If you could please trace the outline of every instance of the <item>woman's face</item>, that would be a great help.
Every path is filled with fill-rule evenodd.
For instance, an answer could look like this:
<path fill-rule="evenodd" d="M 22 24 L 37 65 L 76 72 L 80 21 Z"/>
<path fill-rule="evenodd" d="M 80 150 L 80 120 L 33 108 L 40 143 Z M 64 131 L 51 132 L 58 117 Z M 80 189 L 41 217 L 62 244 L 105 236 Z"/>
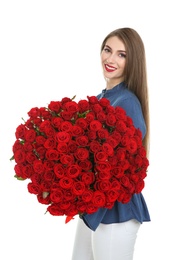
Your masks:
<path fill-rule="evenodd" d="M 126 62 L 126 51 L 124 43 L 116 36 L 113 36 L 107 40 L 105 45 L 101 53 L 101 60 L 103 71 L 104 76 L 107 80 L 108 84 L 107 88 L 111 88 L 116 85 L 123 81 L 124 77 L 124 70 Z"/>

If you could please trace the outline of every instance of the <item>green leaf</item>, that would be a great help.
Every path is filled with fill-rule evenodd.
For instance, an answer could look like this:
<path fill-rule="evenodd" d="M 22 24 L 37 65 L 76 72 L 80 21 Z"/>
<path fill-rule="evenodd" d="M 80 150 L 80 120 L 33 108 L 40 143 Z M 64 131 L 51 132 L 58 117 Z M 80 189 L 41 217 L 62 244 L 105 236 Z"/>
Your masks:
<path fill-rule="evenodd" d="M 74 95 L 71 100 L 74 100 L 76 97 L 76 95 Z"/>
<path fill-rule="evenodd" d="M 16 175 L 14 176 L 17 180 L 21 180 L 22 181 L 27 179 L 25 177 L 25 179 Z"/>
<path fill-rule="evenodd" d="M 10 161 L 14 160 L 14 154 L 10 159 Z"/>

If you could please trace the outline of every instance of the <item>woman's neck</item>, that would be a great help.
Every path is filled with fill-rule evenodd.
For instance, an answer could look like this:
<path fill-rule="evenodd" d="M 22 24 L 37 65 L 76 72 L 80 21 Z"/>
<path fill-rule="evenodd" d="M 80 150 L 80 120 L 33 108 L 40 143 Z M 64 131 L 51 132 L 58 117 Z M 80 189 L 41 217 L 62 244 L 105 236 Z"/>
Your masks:
<path fill-rule="evenodd" d="M 122 82 L 124 81 L 122 80 L 118 81 L 114 81 L 114 82 L 107 81 L 106 84 L 106 90 L 108 90 L 112 89 L 112 88 L 117 86 Z"/>

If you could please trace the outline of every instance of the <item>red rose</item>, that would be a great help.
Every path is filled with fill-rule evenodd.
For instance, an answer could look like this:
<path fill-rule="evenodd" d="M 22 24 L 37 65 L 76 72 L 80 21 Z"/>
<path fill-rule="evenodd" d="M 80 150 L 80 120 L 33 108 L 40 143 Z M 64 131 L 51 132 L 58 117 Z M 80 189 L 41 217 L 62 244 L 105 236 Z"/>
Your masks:
<path fill-rule="evenodd" d="M 121 120 L 125 121 L 127 118 L 127 117 L 126 113 L 124 109 L 120 107 L 116 107 L 115 110 L 115 112 L 116 118 L 120 120 L 121 122 Z"/>
<path fill-rule="evenodd" d="M 49 170 L 47 166 L 46 172 L 45 170 L 44 175 L 44 177 L 43 177 L 46 182 L 53 182 L 55 178 L 55 176 L 52 170 L 52 168 L 51 166 Z"/>
<path fill-rule="evenodd" d="M 46 194 L 42 192 L 38 194 L 37 197 L 38 202 L 42 204 L 49 205 L 51 202 L 50 197 L 48 194 L 46 197 L 42 194 Z"/>
<path fill-rule="evenodd" d="M 87 96 L 88 100 L 89 100 L 90 104 L 97 104 L 99 102 L 97 97 L 93 96 Z"/>
<path fill-rule="evenodd" d="M 70 165 L 67 169 L 67 176 L 71 178 L 75 178 L 78 177 L 81 172 L 81 168 L 77 165 Z"/>
<path fill-rule="evenodd" d="M 78 126 L 82 128 L 84 130 L 86 130 L 88 126 L 88 123 L 86 119 L 82 118 L 78 118 L 77 120 L 76 118 L 76 126 Z"/>
<path fill-rule="evenodd" d="M 144 147 L 140 147 L 138 150 L 139 157 L 140 155 L 142 158 L 146 158 L 146 151 Z"/>
<path fill-rule="evenodd" d="M 44 143 L 43 142 L 43 146 L 47 149 L 52 149 L 56 148 L 56 146 L 57 144 L 55 139 L 51 137 L 48 137 Z"/>
<path fill-rule="evenodd" d="M 96 113 L 97 114 L 103 111 L 102 108 L 103 107 L 99 104 L 94 104 L 92 108 L 95 114 Z"/>
<path fill-rule="evenodd" d="M 101 146 L 100 142 L 99 142 L 95 140 L 93 141 L 91 141 L 89 145 L 90 149 L 91 152 L 95 153 L 100 151 L 101 150 Z"/>
<path fill-rule="evenodd" d="M 47 139 L 43 136 L 39 135 L 41 136 L 36 136 L 35 140 L 38 145 L 43 145 Z"/>
<path fill-rule="evenodd" d="M 40 109 L 41 118 L 44 118 L 44 120 L 50 120 L 52 117 L 52 113 L 51 115 L 50 111 L 48 111 L 43 107 L 41 108 Z"/>
<path fill-rule="evenodd" d="M 71 178 L 67 177 L 64 177 L 60 179 L 59 183 L 61 187 L 61 188 L 66 189 L 68 189 L 72 187 L 74 183 L 74 182 Z"/>
<path fill-rule="evenodd" d="M 40 192 L 40 188 L 39 185 L 34 184 L 31 182 L 29 183 L 28 183 L 27 187 L 29 192 L 32 194 L 38 194 Z"/>
<path fill-rule="evenodd" d="M 33 162 L 37 159 L 36 155 L 32 152 L 28 152 L 27 151 L 26 156 L 25 158 L 28 163 L 33 164 Z"/>
<path fill-rule="evenodd" d="M 106 124 L 109 126 L 115 126 L 116 120 L 116 118 L 114 114 L 112 113 L 108 113 L 107 117 L 106 118 Z"/>
<path fill-rule="evenodd" d="M 109 138 L 109 133 L 107 129 L 102 129 L 104 128 L 100 129 L 97 131 L 97 132 L 98 137 L 101 139 L 105 139 Z"/>
<path fill-rule="evenodd" d="M 131 138 L 127 147 L 127 150 L 132 154 L 134 154 L 137 150 L 137 144 L 135 140 L 136 139 Z"/>
<path fill-rule="evenodd" d="M 96 174 L 97 180 L 102 180 L 100 181 L 104 180 L 108 180 L 112 177 L 111 174 L 110 170 L 103 170 L 105 171 L 101 171 Z"/>
<path fill-rule="evenodd" d="M 90 113 L 87 113 L 86 117 L 86 121 L 89 123 L 93 121 L 95 117 L 95 114 L 92 112 L 88 112 Z"/>
<path fill-rule="evenodd" d="M 14 143 L 12 147 L 13 154 L 14 152 L 15 154 L 16 149 L 17 150 L 23 149 L 23 144 L 17 139 Z"/>
<path fill-rule="evenodd" d="M 60 208 L 58 204 L 54 203 L 52 204 L 51 204 L 47 207 L 47 211 L 52 215 L 57 216 L 63 216 L 64 215 L 64 211 L 61 209 Z"/>
<path fill-rule="evenodd" d="M 70 111 L 62 111 L 60 114 L 63 119 L 66 120 L 71 120 L 73 118 L 74 114 Z"/>
<path fill-rule="evenodd" d="M 26 141 L 31 142 L 35 141 L 36 135 L 36 134 L 35 130 L 31 129 L 30 129 L 26 131 L 25 132 L 24 137 Z"/>
<path fill-rule="evenodd" d="M 76 196 L 72 191 L 71 189 L 67 189 L 63 191 L 64 199 L 65 200 L 70 201 L 74 200 Z"/>
<path fill-rule="evenodd" d="M 90 160 L 86 159 L 87 160 L 79 161 L 78 164 L 84 171 L 88 171 L 92 169 L 92 164 Z"/>
<path fill-rule="evenodd" d="M 93 195 L 92 201 L 94 206 L 101 208 L 99 207 L 104 207 L 104 206 L 106 199 L 104 193 L 98 190 L 96 190 Z"/>
<path fill-rule="evenodd" d="M 99 161 L 96 165 L 95 167 L 97 172 L 98 171 L 105 172 L 106 170 L 106 172 L 110 170 L 111 168 L 111 166 L 109 162 L 107 161 Z"/>
<path fill-rule="evenodd" d="M 83 131 L 84 132 L 82 128 L 80 126 L 74 125 L 71 130 L 71 132 L 72 136 L 77 137 L 83 135 Z"/>
<path fill-rule="evenodd" d="M 126 132 L 127 128 L 125 122 L 121 120 L 120 120 L 116 122 L 116 130 L 123 133 Z"/>
<path fill-rule="evenodd" d="M 62 164 L 58 163 L 54 165 L 54 172 L 56 176 L 56 177 L 60 178 L 64 177 L 65 174 L 65 170 Z"/>
<path fill-rule="evenodd" d="M 14 158 L 16 162 L 16 163 L 20 164 L 24 162 L 25 162 L 26 158 L 26 154 L 24 150 L 22 149 L 18 150 L 17 149 L 14 153 Z"/>
<path fill-rule="evenodd" d="M 62 201 L 63 199 L 63 192 L 59 189 L 55 190 L 53 190 L 50 195 L 50 200 L 55 203 L 58 203 Z"/>
<path fill-rule="evenodd" d="M 98 162 L 102 161 L 103 161 L 103 162 L 107 160 L 108 156 L 106 152 L 102 151 L 95 153 L 94 156 L 96 162 L 97 162 L 100 161 Z"/>
<path fill-rule="evenodd" d="M 33 119 L 40 116 L 40 109 L 37 107 L 32 108 L 28 113 L 27 113 L 30 118 Z"/>
<path fill-rule="evenodd" d="M 66 209 L 67 211 L 70 206 L 72 204 L 68 201 L 62 201 L 59 203 L 59 207 L 66 212 Z"/>
<path fill-rule="evenodd" d="M 63 97 L 65 98 L 62 98 L 61 103 L 62 108 L 64 108 L 64 106 L 66 102 L 70 102 L 71 100 L 71 99 L 67 97 Z"/>
<path fill-rule="evenodd" d="M 135 191 L 136 193 L 140 193 L 141 192 L 145 185 L 143 180 L 141 178 L 136 184 Z"/>
<path fill-rule="evenodd" d="M 85 184 L 81 181 L 77 181 L 79 182 L 74 182 L 72 188 L 72 190 L 75 195 L 79 195 L 83 194 L 83 193 L 85 189 Z"/>
<path fill-rule="evenodd" d="M 55 164 L 54 163 L 53 161 L 44 161 L 43 165 L 45 169 L 45 171 L 48 171 L 53 169 Z"/>
<path fill-rule="evenodd" d="M 98 112 L 96 116 L 98 121 L 103 122 L 105 122 L 106 118 L 106 116 L 104 112 L 103 111 L 99 111 L 101 112 Z"/>
<path fill-rule="evenodd" d="M 90 172 L 82 172 L 81 179 L 85 184 L 85 185 L 89 185 L 93 183 L 95 179 L 94 174 L 95 173 L 88 171 Z"/>
<path fill-rule="evenodd" d="M 120 142 L 111 136 L 110 135 L 107 139 L 106 137 L 106 141 L 112 148 L 116 148 L 118 145 L 119 143 Z"/>
<path fill-rule="evenodd" d="M 84 201 L 86 203 L 91 201 L 93 197 L 93 191 L 91 190 L 86 190 L 82 193 L 81 197 L 82 196 L 83 203 Z"/>
<path fill-rule="evenodd" d="M 51 181 L 46 181 L 45 178 L 43 182 L 41 182 L 40 187 L 41 191 L 44 192 L 49 192 L 51 188 L 51 183 L 52 185 Z"/>
<path fill-rule="evenodd" d="M 45 169 L 44 170 L 44 165 L 42 161 L 40 160 L 35 160 L 33 163 L 33 168 L 36 173 L 41 174 L 43 173 Z"/>
<path fill-rule="evenodd" d="M 92 120 L 94 121 L 90 122 L 90 129 L 94 131 L 97 131 L 102 128 L 102 124 L 97 120 Z"/>
<path fill-rule="evenodd" d="M 31 178 L 34 173 L 32 165 L 28 164 L 27 165 L 23 165 L 22 170 L 22 174 L 24 179 L 28 178 L 29 180 Z"/>
<path fill-rule="evenodd" d="M 17 139 L 24 139 L 25 133 L 27 131 L 26 127 L 22 124 L 20 124 L 16 129 L 15 135 Z"/>
<path fill-rule="evenodd" d="M 131 195 L 128 191 L 127 193 L 124 189 L 124 193 L 123 191 L 120 196 L 119 196 L 117 200 L 123 202 L 121 203 L 125 203 L 124 204 L 129 202 L 131 198 Z"/>
<path fill-rule="evenodd" d="M 80 212 L 85 212 L 86 210 L 86 204 L 82 202 L 84 201 L 78 201 L 77 204 L 77 211 Z"/>
<path fill-rule="evenodd" d="M 55 133 L 56 133 L 55 129 L 51 126 L 47 126 L 44 130 L 44 134 L 45 133 L 47 137 L 54 137 Z"/>
<path fill-rule="evenodd" d="M 57 151 L 61 154 L 62 153 L 66 153 L 68 150 L 68 144 L 64 142 L 62 142 L 58 144 L 57 147 Z"/>
<path fill-rule="evenodd" d="M 89 158 L 89 153 L 88 149 L 81 147 L 82 148 L 78 148 L 75 153 L 74 156 L 75 154 L 76 159 L 83 161 L 84 161 Z"/>
<path fill-rule="evenodd" d="M 87 202 L 86 211 L 89 215 L 90 214 L 94 213 L 98 210 L 99 206 L 95 206 L 92 202 L 89 202 L 88 204 Z"/>
<path fill-rule="evenodd" d="M 79 212 L 76 207 L 77 206 L 73 204 L 72 203 L 68 209 L 67 208 L 65 212 L 66 216 L 73 216 L 79 214 Z"/>
<path fill-rule="evenodd" d="M 62 121 L 59 127 L 60 130 L 63 131 L 70 132 L 71 131 L 73 126 L 71 122 L 67 121 Z"/>
<path fill-rule="evenodd" d="M 51 101 L 48 106 L 49 109 L 54 112 L 58 113 L 60 110 L 61 106 L 61 102 L 57 101 Z"/>
<path fill-rule="evenodd" d="M 79 113 L 83 113 L 88 110 L 89 110 L 89 104 L 87 100 L 80 100 L 78 103 Z"/>
<path fill-rule="evenodd" d="M 142 167 L 143 160 L 142 160 L 141 156 L 140 156 L 137 154 L 134 161 L 135 161 L 135 163 L 138 167 Z"/>
<path fill-rule="evenodd" d="M 111 169 L 111 171 L 112 175 L 118 179 L 124 176 L 124 168 L 120 166 L 118 166 Z"/>
<path fill-rule="evenodd" d="M 63 154 L 61 155 L 60 153 L 60 162 L 64 165 L 70 165 L 74 164 L 74 158 L 73 154 Z"/>
<path fill-rule="evenodd" d="M 101 106 L 107 108 L 105 107 L 110 106 L 110 101 L 106 98 L 102 97 L 99 101 L 99 103 Z"/>
<path fill-rule="evenodd" d="M 119 195 L 119 191 L 118 190 L 114 188 L 115 189 L 110 188 L 107 192 L 107 201 L 110 202 L 114 202 L 118 199 Z"/>
<path fill-rule="evenodd" d="M 70 111 L 72 113 L 76 113 L 78 110 L 78 104 L 74 101 L 68 101 L 70 102 L 66 102 L 63 107 L 66 111 Z"/>
<path fill-rule="evenodd" d="M 126 155 L 126 150 L 123 148 L 118 148 L 116 152 L 116 156 L 118 161 L 123 161 L 125 159 Z"/>
<path fill-rule="evenodd" d="M 69 142 L 71 137 L 70 138 L 70 134 L 64 131 L 60 132 L 57 132 L 55 135 L 55 139 L 56 137 L 57 142 L 65 142 L 65 143 Z"/>
<path fill-rule="evenodd" d="M 53 160 L 57 161 L 59 158 L 59 152 L 57 150 L 53 149 L 48 149 L 50 150 L 47 150 L 45 155 L 47 160 Z"/>
<path fill-rule="evenodd" d="M 78 147 L 76 143 L 76 141 L 70 140 L 68 144 L 68 152 L 71 153 L 75 153 Z"/>
<path fill-rule="evenodd" d="M 81 136 L 80 136 L 76 138 L 76 142 L 79 146 L 83 146 L 84 147 L 88 144 L 89 140 L 87 136 L 83 135 Z"/>
<path fill-rule="evenodd" d="M 37 148 L 35 148 L 35 151 L 39 158 L 42 159 L 44 158 L 46 151 L 46 149 L 44 147 L 40 146 Z"/>
<path fill-rule="evenodd" d="M 22 179 L 26 179 L 27 177 L 28 176 L 24 176 L 23 171 L 23 165 L 21 164 L 17 164 L 14 166 L 14 170 L 16 174 L 15 176 L 17 177 L 21 177 Z"/>
<path fill-rule="evenodd" d="M 122 184 L 124 187 L 128 187 L 130 184 L 129 178 L 125 176 L 122 176 L 120 180 Z"/>
<path fill-rule="evenodd" d="M 42 132 L 44 132 L 47 127 L 48 129 L 51 125 L 51 122 L 49 120 L 46 120 L 42 121 L 42 122 L 39 127 L 39 130 Z"/>
<path fill-rule="evenodd" d="M 106 143 L 103 143 L 102 148 L 104 153 L 105 152 L 108 156 L 112 156 L 114 153 L 113 147 L 108 143 L 104 142 Z"/>
<path fill-rule="evenodd" d="M 103 192 L 104 192 L 108 191 L 111 187 L 111 183 L 107 180 L 99 180 L 101 181 L 96 181 L 95 186 L 94 185 L 95 189 L 102 191 Z"/>
<path fill-rule="evenodd" d="M 53 117 L 51 120 L 52 125 L 56 128 L 59 129 L 60 126 L 63 121 L 63 119 L 59 117 Z"/>

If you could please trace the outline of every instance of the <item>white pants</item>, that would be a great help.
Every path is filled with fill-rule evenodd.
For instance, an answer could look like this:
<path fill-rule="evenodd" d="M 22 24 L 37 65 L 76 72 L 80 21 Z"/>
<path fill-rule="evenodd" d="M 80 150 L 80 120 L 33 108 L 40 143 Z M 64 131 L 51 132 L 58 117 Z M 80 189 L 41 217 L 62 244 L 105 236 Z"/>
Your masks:
<path fill-rule="evenodd" d="M 100 224 L 96 230 L 97 231 L 93 231 L 88 228 L 83 221 L 84 220 L 79 219 L 78 221 L 75 239 L 72 257 L 72 260 L 132 260 L 133 258 L 134 248 L 138 230 L 141 224 L 135 220 L 131 220 L 126 222 L 113 224 Z"/>

